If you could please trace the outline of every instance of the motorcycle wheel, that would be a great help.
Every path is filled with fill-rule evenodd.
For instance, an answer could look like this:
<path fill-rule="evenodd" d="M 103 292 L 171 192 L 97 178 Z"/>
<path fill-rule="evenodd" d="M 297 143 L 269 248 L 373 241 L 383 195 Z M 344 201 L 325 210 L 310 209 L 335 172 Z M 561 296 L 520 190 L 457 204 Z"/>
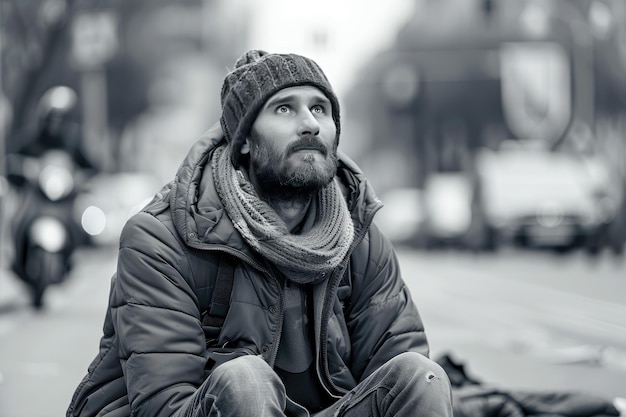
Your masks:
<path fill-rule="evenodd" d="M 46 289 L 48 286 L 41 282 L 38 282 L 33 285 L 32 290 L 32 305 L 35 309 L 40 310 L 43 308 L 43 296 Z"/>
<path fill-rule="evenodd" d="M 44 307 L 43 297 L 48 286 L 52 283 L 59 282 L 62 278 L 58 275 L 64 273 L 63 260 L 61 255 L 57 253 L 50 253 L 40 249 L 29 260 L 31 283 L 32 305 L 35 309 L 40 310 Z"/>

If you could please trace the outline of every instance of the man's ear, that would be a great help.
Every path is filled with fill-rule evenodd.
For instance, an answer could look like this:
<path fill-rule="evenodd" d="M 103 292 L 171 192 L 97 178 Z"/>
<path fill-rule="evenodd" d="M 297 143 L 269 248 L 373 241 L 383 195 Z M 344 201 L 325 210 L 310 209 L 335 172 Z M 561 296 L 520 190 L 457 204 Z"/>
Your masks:
<path fill-rule="evenodd" d="M 246 138 L 244 144 L 241 146 L 240 151 L 241 154 L 249 154 L 250 150 L 249 138 Z"/>

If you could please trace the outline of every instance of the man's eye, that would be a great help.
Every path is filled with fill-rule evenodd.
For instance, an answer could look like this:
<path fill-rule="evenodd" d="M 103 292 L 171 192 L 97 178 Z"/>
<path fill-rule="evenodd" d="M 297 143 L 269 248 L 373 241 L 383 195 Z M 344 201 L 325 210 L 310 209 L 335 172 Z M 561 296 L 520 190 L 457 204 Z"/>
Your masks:
<path fill-rule="evenodd" d="M 315 113 L 320 114 L 324 114 L 326 111 L 324 107 L 320 105 L 316 105 L 312 107 L 312 111 Z"/>
<path fill-rule="evenodd" d="M 287 106 L 283 105 L 280 105 L 276 110 L 277 113 L 287 113 L 289 112 L 289 108 Z"/>

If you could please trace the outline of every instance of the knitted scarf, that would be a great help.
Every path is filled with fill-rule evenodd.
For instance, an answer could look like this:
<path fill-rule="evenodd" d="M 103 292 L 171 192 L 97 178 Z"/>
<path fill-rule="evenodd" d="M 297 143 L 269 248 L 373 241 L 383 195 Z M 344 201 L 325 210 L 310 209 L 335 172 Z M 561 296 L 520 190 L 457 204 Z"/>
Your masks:
<path fill-rule="evenodd" d="M 234 226 L 253 249 L 274 264 L 288 279 L 301 284 L 319 282 L 343 260 L 353 239 L 353 224 L 345 201 L 337 184 L 333 181 L 326 187 L 320 190 L 317 195 L 317 212 L 312 226 L 298 235 L 290 234 L 286 225 L 271 206 L 259 198 L 251 183 L 238 173 L 231 163 L 230 146 L 224 146 L 217 149 L 211 163 L 215 186 L 222 203 Z"/>

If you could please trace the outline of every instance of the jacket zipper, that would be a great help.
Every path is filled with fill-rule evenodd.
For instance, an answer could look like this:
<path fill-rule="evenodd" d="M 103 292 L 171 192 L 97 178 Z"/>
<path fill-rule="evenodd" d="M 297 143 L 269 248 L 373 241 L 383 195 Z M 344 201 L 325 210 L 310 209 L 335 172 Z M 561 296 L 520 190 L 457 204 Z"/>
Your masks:
<path fill-rule="evenodd" d="M 323 303 L 320 326 L 320 334 L 319 347 L 320 351 L 316 355 L 316 370 L 318 378 L 326 391 L 332 398 L 340 399 L 348 391 L 335 385 L 331 377 L 327 364 L 327 326 L 324 326 L 325 318 L 329 315 L 330 307 L 327 302 L 332 298 L 328 296 L 336 292 L 336 288 L 340 281 L 340 277 L 333 276 L 334 281 L 330 290 L 327 289 Z M 350 258 L 355 248 L 361 243 L 370 227 L 376 212 L 383 206 L 379 204 L 372 212 L 362 228 L 362 232 L 354 240 L 352 246 L 346 259 L 350 262 Z M 331 389 L 344 394 L 342 395 L 332 394 Z M 322 376 L 320 369 L 322 366 L 325 379 Z M 331 390 L 325 385 L 330 384 Z M 345 268 L 341 273 L 345 273 Z"/>
<path fill-rule="evenodd" d="M 333 389 L 338 392 L 348 392 L 343 389 L 341 389 L 334 384 L 329 374 L 328 367 L 324 365 L 324 372 L 325 380 L 322 376 L 320 369 L 323 364 L 319 363 L 323 360 L 326 361 L 324 352 L 326 349 L 326 342 L 322 341 L 326 339 L 323 323 L 324 323 L 323 317 L 325 316 L 323 307 L 320 319 L 320 341 L 315 345 L 320 347 L 316 354 L 316 371 L 317 377 L 320 382 L 320 384 L 331 398 L 340 399 L 342 395 L 333 394 L 326 384 L 326 383 L 330 384 Z M 323 302 L 323 306 L 325 306 L 327 301 L 325 301 L 331 297 L 325 296 Z M 332 276 L 333 280 L 339 281 L 335 274 Z M 326 294 L 331 293 L 335 290 L 330 291 L 326 290 Z M 335 287 L 334 282 L 331 287 Z"/>

